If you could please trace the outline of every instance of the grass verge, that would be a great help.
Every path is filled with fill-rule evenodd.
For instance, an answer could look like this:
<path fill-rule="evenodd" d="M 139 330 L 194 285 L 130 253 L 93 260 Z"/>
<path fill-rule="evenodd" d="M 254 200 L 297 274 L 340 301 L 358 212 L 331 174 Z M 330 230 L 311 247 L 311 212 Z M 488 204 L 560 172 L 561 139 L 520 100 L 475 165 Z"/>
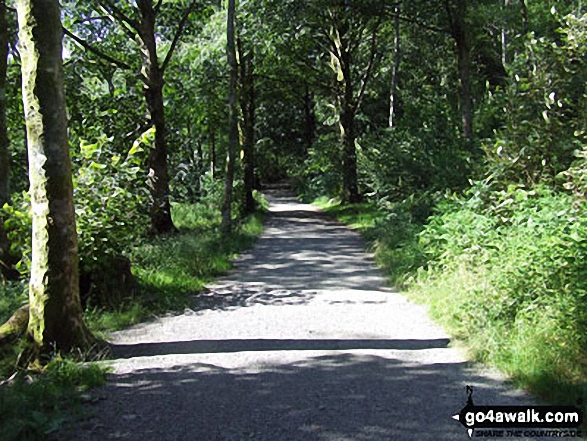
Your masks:
<path fill-rule="evenodd" d="M 441 323 L 470 353 L 475 360 L 494 366 L 509 376 L 515 384 L 555 404 L 574 404 L 587 398 L 587 327 L 585 247 L 585 232 L 587 224 L 580 216 L 581 206 L 573 203 L 570 197 L 547 190 L 531 193 L 518 190 L 512 194 L 501 195 L 486 208 L 475 196 L 439 206 L 436 213 L 424 223 L 413 222 L 408 208 L 400 203 L 386 209 L 367 204 L 341 206 L 335 201 L 317 200 L 316 204 L 361 232 L 375 252 L 378 264 L 385 270 L 394 284 L 401 287 L 406 295 L 418 302 L 427 304 L 434 319 Z"/>
<path fill-rule="evenodd" d="M 230 237 L 224 236 L 220 231 L 220 217 L 217 212 L 204 205 L 197 204 L 191 205 L 177 204 L 172 207 L 173 221 L 180 231 L 176 234 L 155 238 L 136 246 L 130 253 L 134 274 L 138 281 L 137 293 L 114 310 L 92 310 L 87 312 L 86 317 L 91 330 L 99 335 L 105 332 L 121 329 L 155 316 L 170 312 L 180 311 L 190 306 L 190 297 L 202 290 L 205 285 L 231 268 L 233 258 L 240 252 L 251 247 L 263 229 L 264 211 L 258 211 L 248 216 L 239 223 Z"/>
<path fill-rule="evenodd" d="M 87 390 L 104 384 L 106 369 L 94 363 L 84 365 L 58 356 L 49 363 L 41 373 L 22 375 L 10 382 L 0 385 L 0 430 L 2 441 L 23 441 L 44 440 L 59 429 L 61 425 L 82 415 L 81 406 L 85 398 L 83 392 Z"/>
<path fill-rule="evenodd" d="M 161 314 L 182 310 L 190 305 L 190 298 L 216 277 L 230 269 L 232 259 L 240 252 L 251 247 L 263 229 L 265 215 L 262 209 L 250 215 L 237 224 L 232 235 L 228 238 L 220 233 L 220 214 L 208 205 L 200 204 L 191 205 L 177 204 L 172 207 L 173 220 L 180 232 L 165 237 L 149 238 L 136 245 L 129 255 L 138 286 L 134 295 L 112 310 L 94 309 L 86 311 L 85 320 L 94 334 L 103 338 L 108 331 L 117 330 Z M 101 385 L 105 380 L 106 368 L 96 363 L 81 364 L 70 358 L 56 357 L 39 373 L 20 372 L 14 380 L 0 384 L 0 438 L 7 441 L 18 440 L 45 440 L 63 424 L 81 415 L 82 391 Z M 19 307 L 27 301 L 27 283 L 23 282 L 0 286 L 0 317 L 2 323 Z M 0 378 L 6 378 L 14 371 L 20 348 L 18 343 L 13 346 L 4 346 L 0 355 Z M 263 209 L 263 199 L 259 202 Z"/>

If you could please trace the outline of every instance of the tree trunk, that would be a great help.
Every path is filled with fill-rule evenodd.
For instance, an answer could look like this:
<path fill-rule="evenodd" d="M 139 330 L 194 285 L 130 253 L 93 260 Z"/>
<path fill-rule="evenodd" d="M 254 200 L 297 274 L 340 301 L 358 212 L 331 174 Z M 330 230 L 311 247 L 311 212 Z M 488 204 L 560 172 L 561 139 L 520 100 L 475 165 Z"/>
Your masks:
<path fill-rule="evenodd" d="M 401 57 L 400 20 L 401 2 L 399 2 L 395 9 L 394 28 L 394 57 L 391 80 L 390 93 L 389 123 L 389 128 L 393 128 L 394 124 L 395 103 L 398 80 Z"/>
<path fill-rule="evenodd" d="M 351 64 L 351 56 L 347 49 L 349 46 L 346 33 L 346 28 L 342 27 L 339 31 L 340 39 L 341 43 L 340 48 L 340 62 L 342 73 L 342 90 L 339 99 L 339 110 L 342 158 L 342 203 L 357 203 L 361 199 L 358 191 L 357 172 L 357 159 L 355 141 L 355 115 L 354 92 Z"/>
<path fill-rule="evenodd" d="M 252 53 L 246 54 L 243 48 L 241 36 L 237 37 L 237 46 L 239 53 L 240 69 L 241 97 L 240 102 L 243 121 L 243 165 L 245 197 L 244 204 L 244 209 L 246 213 L 253 213 L 256 207 L 256 203 L 253 196 L 253 192 L 255 185 L 255 134 L 254 130 L 255 118 L 254 72 L 253 56 Z"/>
<path fill-rule="evenodd" d="M 343 183 L 342 204 L 360 202 L 361 198 L 358 191 L 357 176 L 357 162 L 355 140 L 355 124 L 353 111 L 343 104 L 343 106 L 340 117 L 342 153 Z"/>
<path fill-rule="evenodd" d="M 91 340 L 91 335 L 83 323 L 79 291 L 77 236 L 76 231 L 72 179 L 67 134 L 67 120 L 63 87 L 62 44 L 62 30 L 58 0 L 18 0 L 17 4 L 22 63 L 23 99 L 27 129 L 32 212 L 32 256 L 29 298 L 30 304 L 30 314 L 28 332 L 38 348 L 45 352 L 53 349 L 68 350 L 75 347 L 86 347 Z"/>
<path fill-rule="evenodd" d="M 214 179 L 216 175 L 215 173 L 216 163 L 216 146 L 215 133 L 214 129 L 210 128 L 209 127 L 210 157 L 210 168 L 211 178 Z"/>
<path fill-rule="evenodd" d="M 238 142 L 238 113 L 236 100 L 238 76 L 238 69 L 236 57 L 234 21 L 235 11 L 235 0 L 228 0 L 227 27 L 227 56 L 230 69 L 230 76 L 228 96 L 229 114 L 228 123 L 229 127 L 228 148 L 228 158 L 226 168 L 224 195 L 222 209 L 222 220 L 221 229 L 226 234 L 232 233 L 232 209 L 233 189 L 235 165 L 235 154 Z"/>
<path fill-rule="evenodd" d="M 175 231 L 171 216 L 171 212 L 169 196 L 169 183 L 167 158 L 166 130 L 163 91 L 164 82 L 163 73 L 158 62 L 155 32 L 155 13 L 152 0 L 138 0 L 137 5 L 139 9 L 141 18 L 140 25 L 139 45 L 142 57 L 143 71 L 145 78 L 144 91 L 149 117 L 155 129 L 155 139 L 153 147 L 149 150 L 149 184 L 151 196 L 151 227 L 153 233 L 160 234 Z"/>
<path fill-rule="evenodd" d="M 10 175 L 10 155 L 6 113 L 7 109 L 6 88 L 6 79 L 8 56 L 8 26 L 6 16 L 6 4 L 5 0 L 0 0 L 0 208 L 9 201 L 10 193 L 10 187 L 9 183 Z M 19 278 L 19 273 L 13 266 L 14 262 L 10 252 L 10 246 L 4 226 L 4 217 L 0 215 L 0 279 L 12 280 Z"/>
<path fill-rule="evenodd" d="M 446 0 L 445 4 L 449 20 L 451 32 L 456 46 L 459 81 L 459 93 L 461 110 L 462 126 L 462 137 L 471 142 L 473 138 L 473 107 L 471 87 L 471 68 L 470 39 L 468 26 L 465 20 L 468 12 L 468 0 L 455 0 L 455 6 L 451 6 L 451 0 Z"/>
<path fill-rule="evenodd" d="M 315 136 L 316 126 L 315 106 L 313 94 L 311 92 L 308 83 L 305 84 L 304 105 L 304 115 L 305 119 L 304 134 L 304 145 L 306 155 L 312 149 Z"/>
<path fill-rule="evenodd" d="M 529 31 L 529 26 L 528 11 L 527 6 L 525 2 L 525 0 L 520 0 L 520 7 L 522 16 L 522 20 L 523 30 L 524 35 L 527 35 Z"/>
<path fill-rule="evenodd" d="M 507 51 L 508 41 L 508 36 L 506 26 L 504 23 L 501 30 L 501 62 L 503 66 L 506 66 L 508 61 L 508 55 Z M 503 13 L 505 17 L 508 14 L 509 0 L 504 0 L 504 4 Z"/>

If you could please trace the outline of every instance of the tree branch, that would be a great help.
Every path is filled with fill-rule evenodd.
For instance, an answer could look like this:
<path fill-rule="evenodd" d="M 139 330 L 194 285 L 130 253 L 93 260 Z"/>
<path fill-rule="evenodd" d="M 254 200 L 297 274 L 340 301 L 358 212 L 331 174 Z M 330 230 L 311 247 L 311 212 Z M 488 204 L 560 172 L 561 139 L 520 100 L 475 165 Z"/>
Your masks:
<path fill-rule="evenodd" d="M 109 55 L 96 48 L 89 43 L 82 39 L 77 36 L 64 27 L 63 26 L 63 30 L 65 34 L 85 49 L 89 51 L 98 56 L 104 60 L 109 62 L 119 68 L 125 70 L 130 70 L 133 68 L 126 63 L 116 59 Z"/>
<path fill-rule="evenodd" d="M 191 2 L 185 11 L 181 19 L 176 32 L 172 41 L 170 48 L 167 53 L 162 65 L 161 68 L 162 73 L 165 71 L 170 61 L 174 51 L 180 38 L 189 17 L 196 3 L 196 0 L 192 0 Z M 160 6 L 160 1 L 159 3 L 157 6 Z"/>
<path fill-rule="evenodd" d="M 450 32 L 449 30 L 445 28 L 441 28 L 434 26 L 428 25 L 418 20 L 416 20 L 403 16 L 400 15 L 399 18 L 402 21 L 413 24 L 422 28 L 430 31 L 442 33 L 446 33 Z"/>
<path fill-rule="evenodd" d="M 99 2 L 104 8 L 103 4 L 107 5 L 110 10 L 112 14 L 120 20 L 126 23 L 134 30 L 138 33 L 140 32 L 140 26 L 138 22 L 134 20 L 129 17 L 118 7 L 110 0 L 99 0 Z"/>
<path fill-rule="evenodd" d="M 133 20 L 129 17 L 121 10 L 109 0 L 98 0 L 98 3 L 103 11 L 105 12 L 113 23 L 118 23 L 121 28 L 130 38 L 134 40 L 137 35 L 140 35 L 140 25 L 137 21 Z"/>
<path fill-rule="evenodd" d="M 96 17 L 90 17 L 82 19 L 79 19 L 74 22 L 75 25 L 81 24 L 93 21 L 104 20 L 109 19 L 109 17 L 107 16 L 100 16 Z"/>
<path fill-rule="evenodd" d="M 377 33 L 380 23 L 379 21 L 375 27 L 374 27 L 371 39 L 371 50 L 369 62 L 364 76 L 363 77 L 360 91 L 357 100 L 353 109 L 353 113 L 356 113 L 359 109 L 363 99 L 366 89 L 367 84 L 370 78 L 373 66 L 375 62 L 376 57 L 377 41 Z"/>
<path fill-rule="evenodd" d="M 140 135 L 153 126 L 153 125 L 152 121 L 147 121 L 145 123 L 131 131 L 131 132 L 127 133 L 123 139 L 123 144 L 124 144 L 128 143 L 131 139 L 136 137 L 139 133 Z"/>
<path fill-rule="evenodd" d="M 163 0 L 158 0 L 157 4 L 154 6 L 154 10 L 155 14 L 157 14 L 161 11 L 160 10 Z"/>

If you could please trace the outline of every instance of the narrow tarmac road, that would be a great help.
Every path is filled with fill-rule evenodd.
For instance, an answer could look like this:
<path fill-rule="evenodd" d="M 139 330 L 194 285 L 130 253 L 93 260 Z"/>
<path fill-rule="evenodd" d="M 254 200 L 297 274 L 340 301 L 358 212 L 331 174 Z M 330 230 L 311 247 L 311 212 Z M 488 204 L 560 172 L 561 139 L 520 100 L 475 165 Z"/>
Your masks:
<path fill-rule="evenodd" d="M 317 440 L 467 440 L 465 428 L 451 418 L 466 402 L 465 385 L 475 386 L 475 404 L 530 404 L 532 399 L 504 384 L 497 376 L 470 365 L 459 351 L 449 347 L 449 337 L 426 317 L 426 310 L 389 289 L 357 234 L 326 216 L 315 207 L 301 203 L 284 190 L 269 191 L 270 215 L 265 231 L 253 250 L 239 257 L 232 272 L 194 300 L 194 308 L 179 316 L 167 317 L 111 335 L 117 357 L 107 385 L 93 392 L 100 399 L 88 407 L 95 416 L 61 437 L 79 440 Z"/>

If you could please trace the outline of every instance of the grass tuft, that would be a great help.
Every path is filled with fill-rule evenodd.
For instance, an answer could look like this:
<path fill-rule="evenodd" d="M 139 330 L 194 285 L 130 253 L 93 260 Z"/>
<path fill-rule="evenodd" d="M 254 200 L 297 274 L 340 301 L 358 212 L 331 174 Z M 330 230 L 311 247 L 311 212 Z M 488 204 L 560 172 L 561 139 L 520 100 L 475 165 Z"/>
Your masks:
<path fill-rule="evenodd" d="M 0 385 L 0 432 L 4 441 L 13 441 L 44 440 L 66 423 L 73 421 L 81 416 L 82 392 L 104 384 L 107 370 L 95 363 L 85 365 L 57 356 L 44 369 L 42 373 L 21 374 L 12 381 Z"/>

